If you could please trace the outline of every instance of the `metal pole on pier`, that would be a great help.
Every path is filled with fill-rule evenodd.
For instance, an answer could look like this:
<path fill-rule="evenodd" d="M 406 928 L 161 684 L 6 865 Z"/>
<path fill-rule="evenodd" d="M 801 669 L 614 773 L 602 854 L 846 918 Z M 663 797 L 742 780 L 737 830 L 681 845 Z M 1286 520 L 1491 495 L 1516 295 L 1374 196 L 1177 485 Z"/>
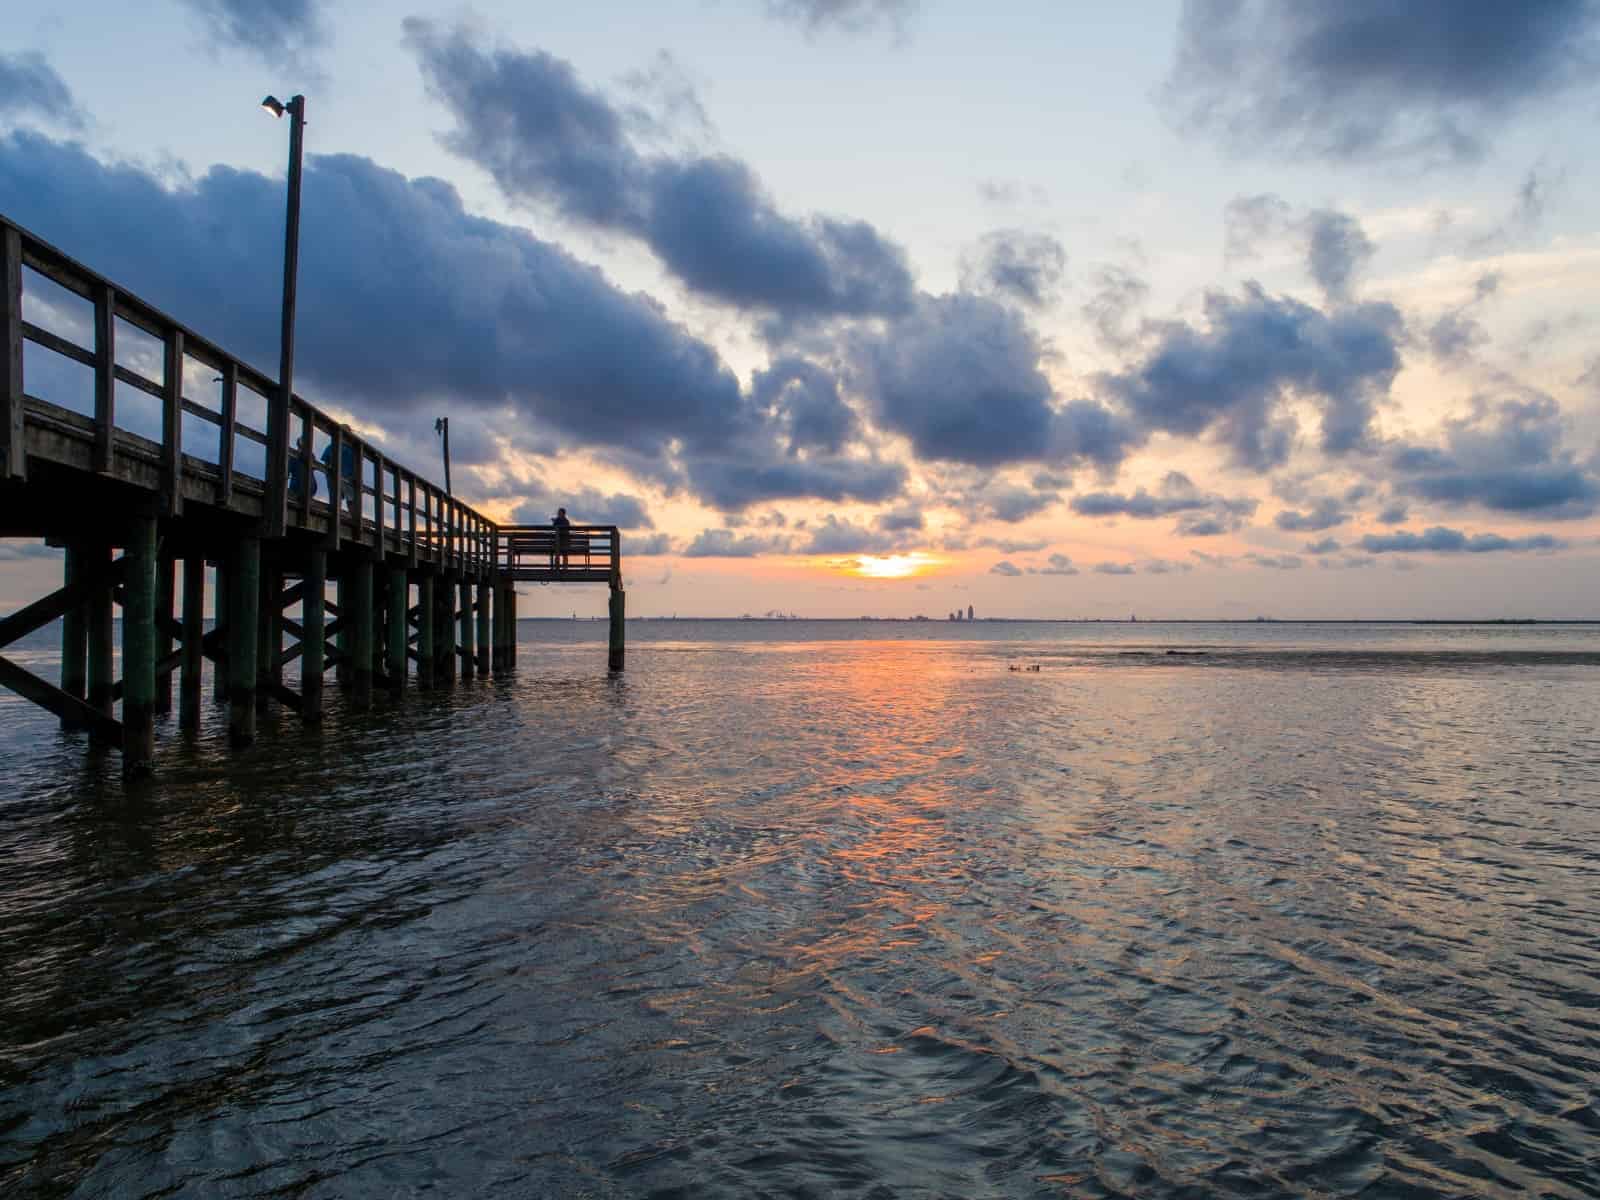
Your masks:
<path fill-rule="evenodd" d="M 283 536 L 286 526 L 287 475 L 291 397 L 293 393 L 294 333 L 300 212 L 305 98 L 297 93 L 286 105 L 269 94 L 262 102 L 262 108 L 280 118 L 287 112 L 291 119 L 280 344 L 279 393 L 268 408 L 268 461 L 266 534 L 273 537 Z"/>

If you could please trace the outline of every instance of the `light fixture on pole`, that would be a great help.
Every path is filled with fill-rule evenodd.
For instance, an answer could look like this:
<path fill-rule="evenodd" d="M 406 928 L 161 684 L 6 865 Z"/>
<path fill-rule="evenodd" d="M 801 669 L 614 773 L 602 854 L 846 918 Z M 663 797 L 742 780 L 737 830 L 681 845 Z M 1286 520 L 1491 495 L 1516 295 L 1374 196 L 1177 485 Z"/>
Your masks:
<path fill-rule="evenodd" d="M 450 461 L 448 425 L 448 417 L 436 418 L 435 432 L 443 438 L 443 445 L 442 450 L 446 492 L 447 496 L 453 496 L 450 478 Z"/>
<path fill-rule="evenodd" d="M 279 119 L 287 113 L 291 118 L 280 347 L 279 392 L 268 408 L 267 496 L 269 501 L 265 511 L 268 536 L 282 536 L 286 527 L 287 476 L 290 412 L 293 384 L 294 338 L 305 100 L 304 95 L 294 95 L 287 104 L 268 94 L 261 103 L 264 110 Z"/>

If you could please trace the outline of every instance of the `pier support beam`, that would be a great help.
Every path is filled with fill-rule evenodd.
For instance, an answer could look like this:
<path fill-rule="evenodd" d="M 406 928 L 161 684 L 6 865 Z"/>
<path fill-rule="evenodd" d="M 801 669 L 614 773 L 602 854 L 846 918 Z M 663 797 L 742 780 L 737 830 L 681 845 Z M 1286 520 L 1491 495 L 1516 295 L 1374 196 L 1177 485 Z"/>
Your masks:
<path fill-rule="evenodd" d="M 475 639 L 475 624 L 473 608 L 473 582 L 464 577 L 459 583 L 459 634 L 461 679 L 472 680 L 476 672 Z"/>
<path fill-rule="evenodd" d="M 123 773 L 125 778 L 142 778 L 153 770 L 155 743 L 157 637 L 158 553 L 157 522 L 153 516 L 132 518 L 126 548 L 128 562 L 125 580 L 122 628 L 123 712 Z M 170 568 L 169 572 L 168 600 L 170 604 Z"/>
<path fill-rule="evenodd" d="M 181 731 L 192 733 L 199 730 L 203 663 L 202 650 L 203 626 L 204 580 L 205 563 L 203 558 L 190 554 L 184 558 L 182 573 L 182 653 L 179 682 L 179 726 Z"/>
<path fill-rule="evenodd" d="M 303 579 L 301 668 L 302 674 L 302 718 L 305 723 L 316 724 L 322 720 L 323 708 L 326 632 L 326 550 L 318 544 L 308 551 Z"/>
<path fill-rule="evenodd" d="M 610 591 L 609 608 L 610 625 L 608 666 L 611 671 L 622 671 L 624 667 L 625 645 L 625 592 L 620 586 L 613 586 Z"/>
<path fill-rule="evenodd" d="M 507 581 L 504 590 L 504 603 L 506 627 L 506 668 L 508 672 L 514 672 L 516 668 L 518 638 L 517 613 L 517 593 L 514 582 Z"/>
<path fill-rule="evenodd" d="M 434 607 L 435 597 L 435 578 L 431 572 L 424 572 L 418 578 L 417 653 L 417 671 L 419 688 L 430 689 L 434 686 L 436 660 Z"/>
<path fill-rule="evenodd" d="M 488 582 L 480 580 L 475 586 L 476 598 L 476 622 L 477 628 L 476 639 L 477 668 L 479 676 L 487 678 L 491 674 L 492 640 L 492 587 Z"/>
<path fill-rule="evenodd" d="M 342 688 L 349 687 L 353 678 L 351 668 L 351 641 L 350 630 L 354 627 L 349 607 L 348 571 L 342 569 L 336 582 L 335 595 L 338 618 L 338 630 L 335 642 L 337 657 L 335 672 L 336 683 Z"/>
<path fill-rule="evenodd" d="M 259 603 L 261 595 L 261 544 L 258 538 L 247 536 L 234 544 L 227 572 L 230 591 L 228 602 L 228 698 L 230 710 L 229 741 L 235 748 L 252 744 L 256 735 L 256 697 Z"/>
<path fill-rule="evenodd" d="M 388 571 L 387 600 L 388 607 L 387 628 L 387 671 L 391 693 L 396 695 L 403 694 L 407 672 L 409 589 L 407 574 L 403 567 L 389 567 Z"/>
<path fill-rule="evenodd" d="M 349 606 L 347 621 L 351 622 L 351 673 L 354 706 L 359 709 L 369 708 L 372 702 L 375 611 L 373 589 L 373 563 L 365 555 L 357 555 L 350 565 L 345 593 Z"/>
<path fill-rule="evenodd" d="M 113 660 L 115 652 L 113 618 L 113 596 L 110 589 L 98 589 L 87 605 L 87 694 L 88 703 L 103 715 L 109 717 L 113 714 L 114 696 Z M 96 570 L 104 568 L 111 557 L 111 547 L 101 544 L 92 549 L 92 563 Z"/>
<path fill-rule="evenodd" d="M 62 617 L 62 646 L 61 689 L 69 695 L 80 700 L 86 696 L 87 684 L 87 606 L 80 604 L 69 609 Z M 66 545 L 64 559 L 64 585 L 71 586 L 82 581 L 87 571 L 93 551 L 81 542 Z M 74 727 L 70 718 L 62 717 L 63 728 Z"/>

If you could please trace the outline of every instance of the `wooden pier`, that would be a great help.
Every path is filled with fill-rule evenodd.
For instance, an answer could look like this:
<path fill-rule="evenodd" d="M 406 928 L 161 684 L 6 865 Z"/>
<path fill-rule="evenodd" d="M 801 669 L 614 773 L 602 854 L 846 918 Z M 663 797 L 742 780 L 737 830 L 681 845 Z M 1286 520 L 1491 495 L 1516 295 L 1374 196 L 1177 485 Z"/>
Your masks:
<path fill-rule="evenodd" d="M 152 767 L 158 715 L 170 712 L 176 675 L 180 731 L 200 728 L 202 659 L 215 664 L 213 700 L 227 703 L 231 744 L 246 746 L 255 739 L 258 710 L 276 702 L 317 723 L 329 670 L 357 707 L 371 705 L 375 692 L 437 687 L 515 671 L 517 581 L 607 583 L 610 589 L 610 670 L 624 668 L 621 536 L 613 526 L 573 526 L 564 546 L 552 526 L 498 526 L 296 395 L 286 405 L 274 380 L 0 216 L 0 328 L 6 343 L 0 383 L 0 537 L 40 538 L 64 549 L 63 586 L 0 621 L 0 683 L 123 753 L 124 774 L 138 776 Z M 25 345 L 29 362 L 52 366 L 51 355 L 92 374 L 92 402 L 79 411 L 25 391 Z M 5 646 L 59 618 L 62 624 L 61 679 L 54 685 L 3 656 Z M 78 338 L 60 311 L 62 297 L 83 309 Z M 202 616 L 209 572 L 215 627 L 206 632 Z M 121 609 L 121 677 L 116 679 L 115 606 Z M 277 485 L 268 482 L 273 455 L 288 465 Z M 285 668 L 298 661 L 299 691 L 286 685 Z"/>

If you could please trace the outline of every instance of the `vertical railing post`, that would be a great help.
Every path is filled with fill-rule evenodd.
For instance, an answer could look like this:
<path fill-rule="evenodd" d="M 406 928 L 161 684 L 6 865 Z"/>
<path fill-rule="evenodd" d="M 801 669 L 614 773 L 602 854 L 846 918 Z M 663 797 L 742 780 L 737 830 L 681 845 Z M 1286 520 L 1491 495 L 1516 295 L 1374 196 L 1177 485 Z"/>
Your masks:
<path fill-rule="evenodd" d="M 237 364 L 230 358 L 223 366 L 221 405 L 221 422 L 219 431 L 218 488 L 218 503 L 220 507 L 228 508 L 232 496 L 236 440 L 237 408 Z M 219 599 L 225 594 L 218 584 L 217 595 Z"/>
<path fill-rule="evenodd" d="M 182 579 L 182 654 L 179 684 L 179 730 L 192 733 L 200 727 L 200 707 L 203 661 L 202 650 L 205 559 L 191 551 L 183 558 Z"/>
<path fill-rule="evenodd" d="M 123 775 L 131 779 L 146 776 L 153 770 L 155 742 L 156 670 L 157 521 L 153 514 L 131 517 L 126 548 L 127 569 L 123 587 L 124 603 L 122 616 L 123 748 Z"/>
<path fill-rule="evenodd" d="M 176 516 L 182 513 L 182 410 L 185 351 L 183 329 L 175 327 L 168 331 L 164 344 L 164 367 L 162 449 L 164 510 L 167 515 Z"/>
<path fill-rule="evenodd" d="M 332 435 L 330 461 L 328 470 L 330 521 L 325 545 L 328 550 L 335 551 L 339 548 L 341 533 L 341 513 L 343 501 L 344 483 L 343 463 L 345 442 L 343 426 L 336 426 Z M 341 609 L 341 621 L 345 615 Z"/>
<path fill-rule="evenodd" d="M 93 468 L 100 473 L 109 473 L 112 469 L 115 441 L 115 309 L 116 293 L 109 283 L 102 283 L 95 292 L 95 398 Z"/>
<path fill-rule="evenodd" d="M 3 339 L 4 362 L 0 362 L 0 444 L 0 480 L 11 478 L 20 480 L 26 477 L 25 409 L 22 292 L 22 250 L 19 230 L 9 226 L 0 226 L 0 335 Z"/>

